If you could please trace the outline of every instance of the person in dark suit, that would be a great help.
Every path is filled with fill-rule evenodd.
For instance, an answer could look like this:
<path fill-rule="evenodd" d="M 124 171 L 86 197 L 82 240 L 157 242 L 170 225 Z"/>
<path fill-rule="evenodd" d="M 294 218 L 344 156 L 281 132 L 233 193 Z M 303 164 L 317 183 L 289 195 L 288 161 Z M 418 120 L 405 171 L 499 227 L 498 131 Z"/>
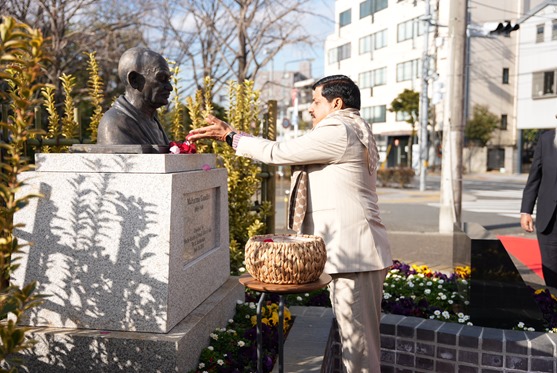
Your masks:
<path fill-rule="evenodd" d="M 537 205 L 535 226 L 541 253 L 542 269 L 546 285 L 557 288 L 557 226 L 556 217 L 557 195 L 557 142 L 555 129 L 543 133 L 540 137 L 536 146 L 530 172 L 523 193 L 521 209 L 521 227 L 528 232 L 534 232 L 534 222 L 532 216 L 535 205 Z"/>

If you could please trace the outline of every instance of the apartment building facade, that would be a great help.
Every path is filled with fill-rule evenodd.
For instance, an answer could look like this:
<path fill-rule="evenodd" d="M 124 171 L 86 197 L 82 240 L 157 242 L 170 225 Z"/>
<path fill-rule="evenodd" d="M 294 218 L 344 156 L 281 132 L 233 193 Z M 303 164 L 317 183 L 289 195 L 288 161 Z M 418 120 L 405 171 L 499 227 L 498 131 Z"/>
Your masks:
<path fill-rule="evenodd" d="M 518 32 L 510 32 L 506 35 L 492 35 L 488 33 L 491 24 L 495 28 L 498 23 L 516 24 L 517 20 L 543 1 L 467 0 L 428 0 L 353 0 L 335 0 L 335 31 L 327 38 L 325 46 L 325 75 L 342 74 L 349 76 L 358 83 L 362 94 L 362 114 L 372 125 L 377 138 L 383 162 L 388 166 L 409 166 L 409 152 L 413 150 L 413 167 L 417 168 L 417 146 L 409 146 L 413 132 L 419 133 L 419 120 L 413 125 L 407 122 L 408 116 L 390 111 L 392 101 L 407 88 L 420 93 L 426 79 L 429 89 L 428 153 L 430 166 L 440 165 L 442 128 L 451 119 L 449 96 L 452 80 L 451 53 L 452 37 L 449 33 L 451 6 L 463 7 L 462 17 L 467 18 L 468 27 L 479 31 L 467 33 L 468 58 L 462 61 L 465 73 L 463 95 L 464 115 L 470 118 L 476 105 L 484 105 L 498 118 L 499 124 L 485 148 L 476 148 L 467 143 L 464 152 L 464 169 L 469 172 L 482 172 L 488 170 L 515 172 L 518 165 L 516 91 L 517 93 Z M 426 58 L 429 66 L 424 80 L 423 63 Z M 427 8 L 431 17 L 426 17 Z"/>
<path fill-rule="evenodd" d="M 519 20 L 521 28 L 519 46 L 517 100 L 517 115 L 518 129 L 542 129 L 555 128 L 557 124 L 556 113 L 557 115 L 557 0 L 544 2 L 533 9 Z"/>

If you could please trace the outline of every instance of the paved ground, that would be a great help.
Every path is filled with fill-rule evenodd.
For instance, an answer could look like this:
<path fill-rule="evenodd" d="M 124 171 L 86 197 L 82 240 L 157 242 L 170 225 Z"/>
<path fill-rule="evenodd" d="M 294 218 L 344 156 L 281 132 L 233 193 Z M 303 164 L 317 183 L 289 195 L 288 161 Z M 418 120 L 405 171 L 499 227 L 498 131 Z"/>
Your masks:
<path fill-rule="evenodd" d="M 294 306 L 289 308 L 292 314 L 295 318 L 294 328 L 290 331 L 284 347 L 284 367 L 283 371 L 289 373 L 297 373 L 320 372 L 324 354 L 333 318 L 331 308 L 321 307 L 306 307 Z M 276 363 L 273 372 L 278 373 L 278 363 Z"/>

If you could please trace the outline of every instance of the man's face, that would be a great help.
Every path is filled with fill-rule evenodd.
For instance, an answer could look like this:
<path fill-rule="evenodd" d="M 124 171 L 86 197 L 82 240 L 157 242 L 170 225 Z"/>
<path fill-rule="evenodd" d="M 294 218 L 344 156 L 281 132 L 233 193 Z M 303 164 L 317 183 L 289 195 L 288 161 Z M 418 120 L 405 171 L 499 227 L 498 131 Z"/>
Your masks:
<path fill-rule="evenodd" d="M 168 100 L 171 92 L 172 92 L 171 75 L 168 65 L 165 60 L 158 60 L 146 67 L 144 75 L 145 83 L 142 92 L 142 96 L 144 101 L 154 107 L 158 108 L 168 104 Z"/>
<path fill-rule="evenodd" d="M 328 102 L 326 98 L 322 96 L 322 86 L 318 86 L 313 92 L 313 98 L 312 103 L 310 107 L 309 112 L 312 118 L 312 123 L 314 127 L 324 118 L 329 114 L 339 109 L 334 106 L 334 101 Z"/>

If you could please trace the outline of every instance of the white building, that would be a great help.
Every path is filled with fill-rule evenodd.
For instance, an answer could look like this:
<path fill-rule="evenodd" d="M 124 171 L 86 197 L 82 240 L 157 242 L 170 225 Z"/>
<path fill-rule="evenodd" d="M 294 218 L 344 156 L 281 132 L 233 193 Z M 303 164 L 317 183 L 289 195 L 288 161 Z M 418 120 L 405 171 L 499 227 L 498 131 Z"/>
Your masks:
<path fill-rule="evenodd" d="M 555 128 L 557 121 L 555 117 L 557 113 L 557 0 L 545 1 L 520 19 L 520 35 L 518 69 L 517 104 L 517 120 L 519 129 L 540 129 Z"/>
<path fill-rule="evenodd" d="M 349 76 L 358 83 L 362 93 L 362 115 L 371 122 L 387 166 L 408 165 L 408 142 L 413 129 L 404 116 L 390 111 L 391 102 L 405 89 L 422 91 L 422 62 L 424 57 L 426 0 L 336 0 L 335 5 L 336 31 L 327 38 L 325 49 L 326 54 L 325 75 L 342 74 Z M 468 66 L 464 91 L 465 113 L 471 114 L 474 106 L 478 104 L 487 105 L 490 111 L 500 119 L 500 124 L 486 148 L 465 151 L 465 170 L 476 172 L 494 169 L 512 172 L 516 167 L 517 119 L 515 100 L 517 81 L 516 64 L 519 50 L 517 32 L 512 32 L 506 36 L 477 37 L 481 33 L 475 32 L 469 38 L 470 60 L 461 63 Z M 429 165 L 440 164 L 434 146 L 439 144 L 443 125 L 450 117 L 448 94 L 451 82 L 449 20 L 450 6 L 462 7 L 464 19 L 465 0 L 429 0 L 431 19 L 428 36 L 429 73 L 430 120 L 428 125 L 430 146 Z M 469 26 L 483 30 L 487 27 L 508 21 L 514 26 L 517 20 L 542 0 L 468 0 Z M 412 163 L 416 166 L 417 155 L 415 150 Z"/>

